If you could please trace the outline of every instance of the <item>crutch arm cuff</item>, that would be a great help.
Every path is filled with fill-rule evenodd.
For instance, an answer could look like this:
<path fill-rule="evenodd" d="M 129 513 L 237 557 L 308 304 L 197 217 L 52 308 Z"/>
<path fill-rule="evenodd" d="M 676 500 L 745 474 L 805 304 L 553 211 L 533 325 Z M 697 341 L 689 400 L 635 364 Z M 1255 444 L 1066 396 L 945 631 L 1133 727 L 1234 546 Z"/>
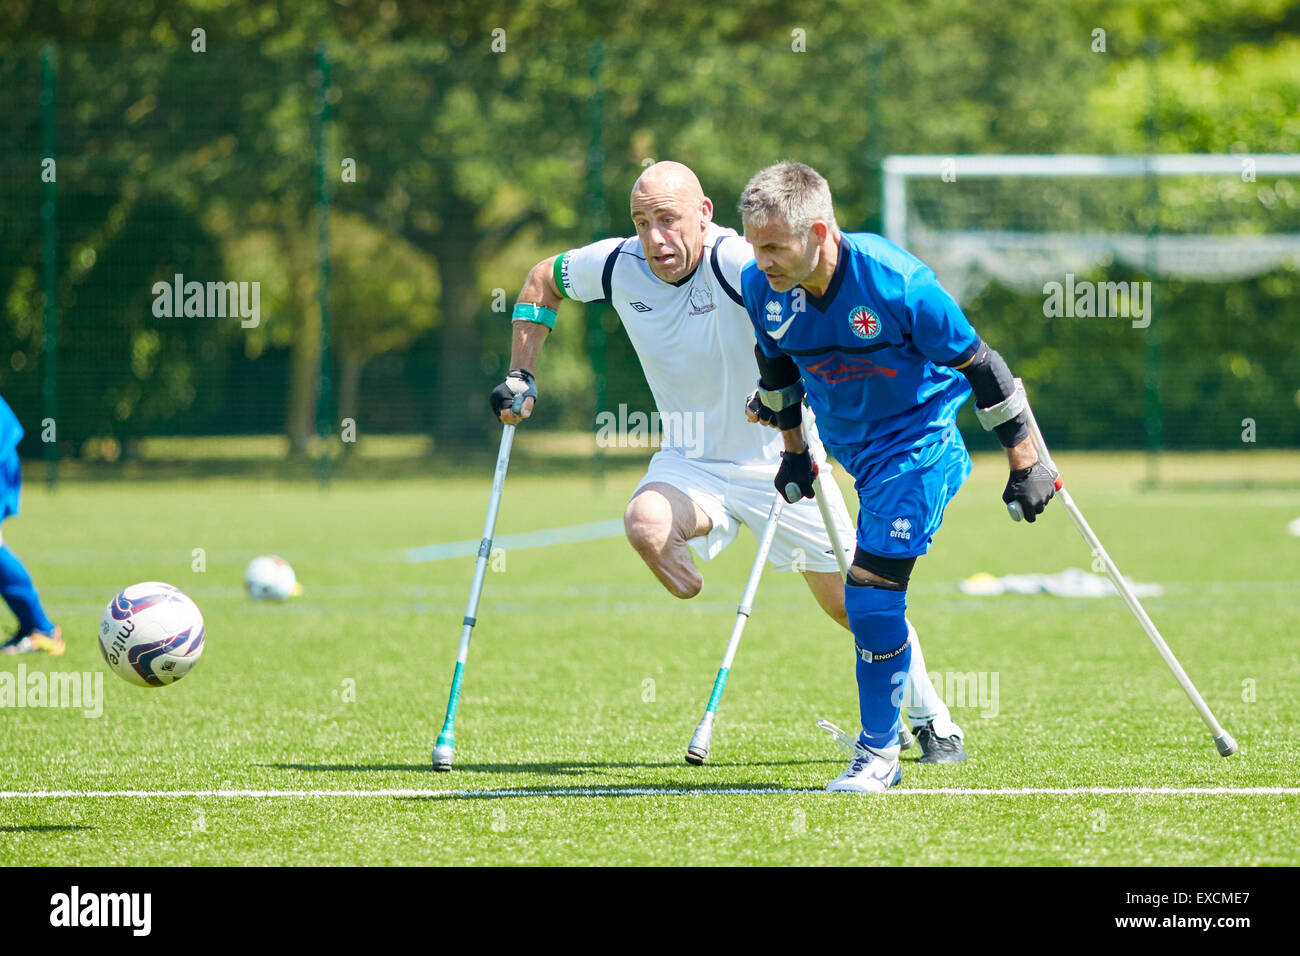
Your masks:
<path fill-rule="evenodd" d="M 1002 445 L 1007 448 L 1015 447 L 1028 437 L 1027 404 L 1023 387 L 1012 375 L 1001 355 L 981 340 L 977 346 L 973 358 L 960 370 L 970 383 L 976 402 L 976 416 L 985 430 L 994 431 Z"/>

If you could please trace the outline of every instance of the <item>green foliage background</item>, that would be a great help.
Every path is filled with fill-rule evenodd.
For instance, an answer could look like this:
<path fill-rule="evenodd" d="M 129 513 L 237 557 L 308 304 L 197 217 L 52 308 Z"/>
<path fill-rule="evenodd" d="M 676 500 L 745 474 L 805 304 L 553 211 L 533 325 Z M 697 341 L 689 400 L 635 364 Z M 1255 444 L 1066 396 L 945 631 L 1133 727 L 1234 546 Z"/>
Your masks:
<path fill-rule="evenodd" d="M 286 433 L 300 454 L 317 422 L 320 352 L 317 132 L 321 135 L 330 204 L 330 381 L 325 411 L 357 418 L 360 433 L 426 431 L 443 449 L 491 441 L 483 398 L 508 361 L 508 307 L 534 261 L 599 236 L 629 233 L 624 197 L 646 160 L 675 158 L 695 167 L 727 225 L 741 186 L 760 165 L 791 156 L 814 164 L 831 181 L 845 228 L 880 229 L 880 158 L 893 153 L 1296 152 L 1300 130 L 1300 2 L 1277 0 L 1079 2 L 739 3 L 720 11 L 689 3 L 525 1 L 498 10 L 465 3 L 242 4 L 218 1 L 114 5 L 0 0 L 0 387 L 32 433 L 42 415 L 41 46 L 52 43 L 58 65 L 54 116 L 58 170 L 59 440 L 64 455 L 109 434 L 127 446 L 140 435 Z M 1296 355 L 1296 268 L 1229 285 L 1159 281 L 1164 444 L 1240 448 L 1241 419 L 1257 419 L 1259 444 L 1300 444 L 1300 360 Z M 1081 447 L 1138 447 L 1150 438 L 1144 423 L 1147 339 L 1123 325 L 1044 320 L 1040 301 L 992 285 L 967 306 L 974 322 L 1033 386 L 1036 404 L 1061 442 Z M 566 306 L 540 369 L 545 398 L 533 426 L 589 429 L 598 400 L 591 351 L 604 351 L 607 406 L 652 404 L 633 352 L 612 314 Z M 155 320 L 150 286 L 179 272 L 189 278 L 262 282 L 262 326 L 248 331 L 227 320 Z M 1175 232 L 1203 213 L 1195 197 L 1168 196 L 1133 217 Z M 1275 189 L 1269 228 L 1298 229 L 1300 192 Z M 315 75 L 320 54 L 330 63 L 325 104 Z M 356 182 L 341 180 L 343 159 L 355 159 Z M 204 30 L 205 51 L 194 51 L 194 29 Z M 1095 278 L 1147 279 L 1113 271 Z M 1225 221 L 1249 229 L 1250 216 Z"/>

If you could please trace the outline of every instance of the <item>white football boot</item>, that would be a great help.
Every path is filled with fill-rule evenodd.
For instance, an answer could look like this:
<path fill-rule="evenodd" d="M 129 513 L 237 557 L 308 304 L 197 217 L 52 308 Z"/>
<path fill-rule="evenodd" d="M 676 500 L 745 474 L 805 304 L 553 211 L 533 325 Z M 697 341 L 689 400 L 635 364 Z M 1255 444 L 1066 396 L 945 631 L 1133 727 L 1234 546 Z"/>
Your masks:
<path fill-rule="evenodd" d="M 898 745 L 882 749 L 868 748 L 829 721 L 819 719 L 818 726 L 829 734 L 851 759 L 846 771 L 830 782 L 826 788 L 827 792 L 864 793 L 880 793 L 901 782 L 901 765 L 898 758 L 899 750 Z"/>

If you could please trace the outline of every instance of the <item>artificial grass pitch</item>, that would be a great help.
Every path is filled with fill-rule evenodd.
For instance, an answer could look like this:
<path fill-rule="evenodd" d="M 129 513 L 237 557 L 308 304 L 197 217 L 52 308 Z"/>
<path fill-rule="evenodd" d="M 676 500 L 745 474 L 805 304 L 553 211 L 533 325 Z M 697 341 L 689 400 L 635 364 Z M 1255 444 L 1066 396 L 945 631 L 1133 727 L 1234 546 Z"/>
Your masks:
<path fill-rule="evenodd" d="M 456 726 L 456 769 L 435 775 L 429 753 L 443 715 L 473 558 L 408 563 L 406 549 L 478 537 L 489 492 L 490 465 L 477 474 L 318 486 L 246 480 L 66 483 L 53 495 L 32 483 L 4 538 L 26 563 L 69 644 L 65 657 L 0 658 L 0 671 L 101 673 L 102 716 L 71 707 L 0 707 L 0 790 L 68 795 L 0 797 L 0 864 L 905 864 L 1294 865 L 1300 861 L 1300 795 L 1242 790 L 1300 786 L 1290 710 L 1299 698 L 1300 540 L 1286 535 L 1300 498 L 1289 491 L 1139 491 L 1125 459 L 1062 454 L 1059 461 L 1078 503 L 1123 572 L 1166 589 L 1143 603 L 1242 753 L 1225 761 L 1171 675 L 1119 599 L 967 598 L 954 585 L 977 570 L 997 575 L 1090 566 L 1087 550 L 1058 507 L 1033 526 L 1010 523 L 998 497 L 1006 470 L 995 455 L 982 456 L 913 577 L 908 606 L 931 671 L 964 730 L 969 760 L 958 766 L 921 766 L 906 752 L 901 791 L 870 798 L 820 793 L 845 761 L 814 720 L 857 725 L 851 638 L 821 613 L 799 576 L 766 572 L 727 687 L 707 765 L 687 767 L 682 755 L 709 694 L 756 544 L 748 533 L 704 570 L 705 592 L 689 602 L 667 596 L 621 537 L 504 551 L 487 576 Z M 103 605 L 124 585 L 148 579 L 176 584 L 199 604 L 208 625 L 204 657 L 185 680 L 164 689 L 133 688 L 106 672 L 94 633 Z M 497 529 L 503 535 L 617 519 L 640 471 L 620 465 L 598 485 L 585 475 L 530 474 L 526 461 L 512 462 Z M 250 602 L 240 586 L 246 562 L 268 552 L 292 562 L 306 592 L 283 605 Z M 1224 788 L 1226 792 L 1085 792 L 1085 788 Z M 1165 473 L 1196 470 L 1196 458 L 1165 457 Z"/>

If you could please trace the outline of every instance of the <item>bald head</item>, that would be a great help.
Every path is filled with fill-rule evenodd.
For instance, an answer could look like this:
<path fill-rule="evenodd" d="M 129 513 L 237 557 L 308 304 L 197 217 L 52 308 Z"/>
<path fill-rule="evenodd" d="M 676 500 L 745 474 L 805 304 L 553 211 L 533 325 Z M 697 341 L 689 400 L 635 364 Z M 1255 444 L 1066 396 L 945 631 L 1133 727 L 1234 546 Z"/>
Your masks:
<path fill-rule="evenodd" d="M 712 203 L 704 194 L 698 179 L 690 168 L 678 162 L 663 161 L 646 168 L 633 186 L 630 198 L 631 215 L 651 272 L 664 281 L 677 282 L 690 275 L 699 263 L 705 233 L 712 217 Z"/>
<path fill-rule="evenodd" d="M 684 164 L 672 161 L 660 161 L 646 168 L 633 186 L 632 195 L 634 202 L 638 195 L 647 196 L 670 194 L 684 201 L 697 202 L 704 197 L 701 185 L 694 172 Z"/>

